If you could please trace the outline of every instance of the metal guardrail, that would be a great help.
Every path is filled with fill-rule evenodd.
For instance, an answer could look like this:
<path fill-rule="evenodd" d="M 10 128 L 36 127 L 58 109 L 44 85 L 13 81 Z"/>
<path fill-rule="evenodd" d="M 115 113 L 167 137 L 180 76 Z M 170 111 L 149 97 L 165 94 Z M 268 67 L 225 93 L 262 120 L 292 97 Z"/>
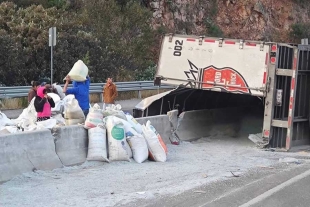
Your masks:
<path fill-rule="evenodd" d="M 136 81 L 134 82 L 115 82 L 117 89 L 120 92 L 133 91 L 138 91 L 138 98 L 141 98 L 141 91 L 146 90 L 168 89 L 172 89 L 176 87 L 169 85 L 162 85 L 159 87 L 154 85 L 153 81 Z M 0 87 L 0 97 L 1 99 L 6 98 L 12 98 L 27 97 L 31 86 L 15 86 L 11 87 Z M 98 93 L 102 93 L 102 90 L 105 83 L 91 83 L 90 86 L 90 93 L 93 94 Z M 62 84 L 60 84 L 61 87 L 65 86 Z M 69 87 L 73 86 L 70 83 Z"/>

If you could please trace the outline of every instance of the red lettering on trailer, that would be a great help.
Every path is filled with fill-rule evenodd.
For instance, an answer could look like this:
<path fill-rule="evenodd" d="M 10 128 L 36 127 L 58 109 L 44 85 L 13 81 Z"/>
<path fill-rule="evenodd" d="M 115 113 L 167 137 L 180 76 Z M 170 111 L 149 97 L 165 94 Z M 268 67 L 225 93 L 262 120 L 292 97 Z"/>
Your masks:
<path fill-rule="evenodd" d="M 270 133 L 270 131 L 268 130 L 264 130 L 264 137 L 269 137 Z"/>
<path fill-rule="evenodd" d="M 197 40 L 189 38 L 188 37 L 187 41 L 194 42 Z"/>
<path fill-rule="evenodd" d="M 254 43 L 246 42 L 246 45 L 249 46 L 256 46 L 256 43 Z"/>
<path fill-rule="evenodd" d="M 265 72 L 264 71 L 263 80 L 263 84 L 267 83 L 266 82 L 266 77 L 267 73 Z"/>
<path fill-rule="evenodd" d="M 294 90 L 295 86 L 295 78 L 292 78 L 291 83 L 291 90 Z"/>
<path fill-rule="evenodd" d="M 249 90 L 245 80 L 244 79 L 237 71 L 231 68 L 217 68 L 213 66 L 210 66 L 203 69 L 203 72 L 201 81 L 205 83 L 202 84 L 202 88 L 206 89 L 219 88 L 225 90 L 223 91 L 235 92 L 250 93 L 250 90 Z M 220 85 L 215 85 L 218 84 Z"/>
<path fill-rule="evenodd" d="M 296 56 L 293 60 L 293 68 L 291 69 L 296 70 L 297 66 L 297 60 Z"/>
<path fill-rule="evenodd" d="M 233 41 L 225 41 L 225 44 L 235 44 L 235 42 Z"/>
<path fill-rule="evenodd" d="M 276 52 L 277 50 L 277 45 L 272 45 L 271 50 L 272 52 Z"/>
<path fill-rule="evenodd" d="M 205 39 L 205 42 L 214 43 L 215 43 L 215 40 L 207 39 Z"/>

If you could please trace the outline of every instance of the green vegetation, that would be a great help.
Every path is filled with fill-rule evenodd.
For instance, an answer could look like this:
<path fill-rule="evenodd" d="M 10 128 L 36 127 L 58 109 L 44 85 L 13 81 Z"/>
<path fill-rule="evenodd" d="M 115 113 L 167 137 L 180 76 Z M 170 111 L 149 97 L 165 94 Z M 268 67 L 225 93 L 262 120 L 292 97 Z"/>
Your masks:
<path fill-rule="evenodd" d="M 221 37 L 223 36 L 223 32 L 218 25 L 217 25 L 215 20 L 217 15 L 218 11 L 217 1 L 215 0 L 211 0 L 209 1 L 209 5 L 207 8 L 208 14 L 204 20 L 205 25 L 207 29 L 206 33 L 208 36 L 217 37 Z"/>
<path fill-rule="evenodd" d="M 152 13 L 137 0 L 122 1 L 110 0 L 101 1 L 95 0 L 84 1 L 80 0 L 71 1 L 59 0 L 18 0 L 11 2 L 1 2 L 0 7 L 0 45 L 0 74 L 1 78 L 0 84 L 8 85 L 29 85 L 32 80 L 50 77 L 50 48 L 48 44 L 48 29 L 54 25 L 57 29 L 57 43 L 54 49 L 54 82 L 61 82 L 77 60 L 82 59 L 88 66 L 93 82 L 104 82 L 109 75 L 116 81 L 133 80 L 137 79 L 137 75 L 143 73 L 150 65 L 154 65 L 157 59 L 152 48 L 156 47 L 156 33 L 151 26 Z"/>
<path fill-rule="evenodd" d="M 291 26 L 291 29 L 290 36 L 295 42 L 300 43 L 300 40 L 304 38 L 310 38 L 310 24 L 308 23 L 296 23 Z"/>
<path fill-rule="evenodd" d="M 160 3 L 149 0 L 10 0 L 0 0 L 0 85 L 29 85 L 32 80 L 41 80 L 50 78 L 50 48 L 48 44 L 48 29 L 53 26 L 57 28 L 57 44 L 54 50 L 54 81 L 61 83 L 76 61 L 80 59 L 84 61 L 89 68 L 90 74 L 93 82 L 104 82 L 107 77 L 113 77 L 115 81 L 152 80 L 155 73 L 155 68 L 158 58 L 161 36 L 166 33 L 170 33 L 224 37 L 225 35 L 217 23 L 218 7 L 222 3 L 217 0 L 205 0 L 187 1 L 167 0 Z M 310 37 L 310 23 L 298 23 L 292 25 L 290 35 L 292 40 L 299 43 L 301 38 Z M 264 39 L 269 41 L 287 38 L 287 32 L 271 26 L 265 29 Z M 298 8 L 304 8 L 309 7 L 306 0 L 294 0 Z"/>

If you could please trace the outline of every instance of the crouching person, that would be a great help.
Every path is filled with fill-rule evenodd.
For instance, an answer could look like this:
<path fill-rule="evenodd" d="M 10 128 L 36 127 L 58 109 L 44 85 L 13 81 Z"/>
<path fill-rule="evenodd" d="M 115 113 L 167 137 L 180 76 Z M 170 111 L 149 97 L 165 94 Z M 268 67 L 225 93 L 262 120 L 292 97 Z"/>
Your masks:
<path fill-rule="evenodd" d="M 47 90 L 46 88 L 41 86 L 37 90 L 37 95 L 35 99 L 34 104 L 37 114 L 37 121 L 43 121 L 51 118 L 51 108 L 54 107 L 55 107 L 55 103 L 52 98 L 47 95 Z"/>

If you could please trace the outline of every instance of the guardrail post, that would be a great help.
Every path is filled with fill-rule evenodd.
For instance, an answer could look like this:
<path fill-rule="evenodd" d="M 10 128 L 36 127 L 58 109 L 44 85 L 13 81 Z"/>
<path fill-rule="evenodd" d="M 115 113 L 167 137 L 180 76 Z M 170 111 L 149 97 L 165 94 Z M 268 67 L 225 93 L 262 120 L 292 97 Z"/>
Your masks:
<path fill-rule="evenodd" d="M 138 99 L 141 99 L 141 93 L 142 85 L 140 81 L 139 86 L 140 90 L 138 90 Z"/>
<path fill-rule="evenodd" d="M 102 90 L 100 94 L 99 92 L 99 102 L 102 103 L 104 102 L 103 97 L 104 89 L 104 85 L 102 85 Z"/>
<path fill-rule="evenodd" d="M 99 98 L 100 103 L 104 102 L 103 101 L 103 92 L 101 92 Z"/>

